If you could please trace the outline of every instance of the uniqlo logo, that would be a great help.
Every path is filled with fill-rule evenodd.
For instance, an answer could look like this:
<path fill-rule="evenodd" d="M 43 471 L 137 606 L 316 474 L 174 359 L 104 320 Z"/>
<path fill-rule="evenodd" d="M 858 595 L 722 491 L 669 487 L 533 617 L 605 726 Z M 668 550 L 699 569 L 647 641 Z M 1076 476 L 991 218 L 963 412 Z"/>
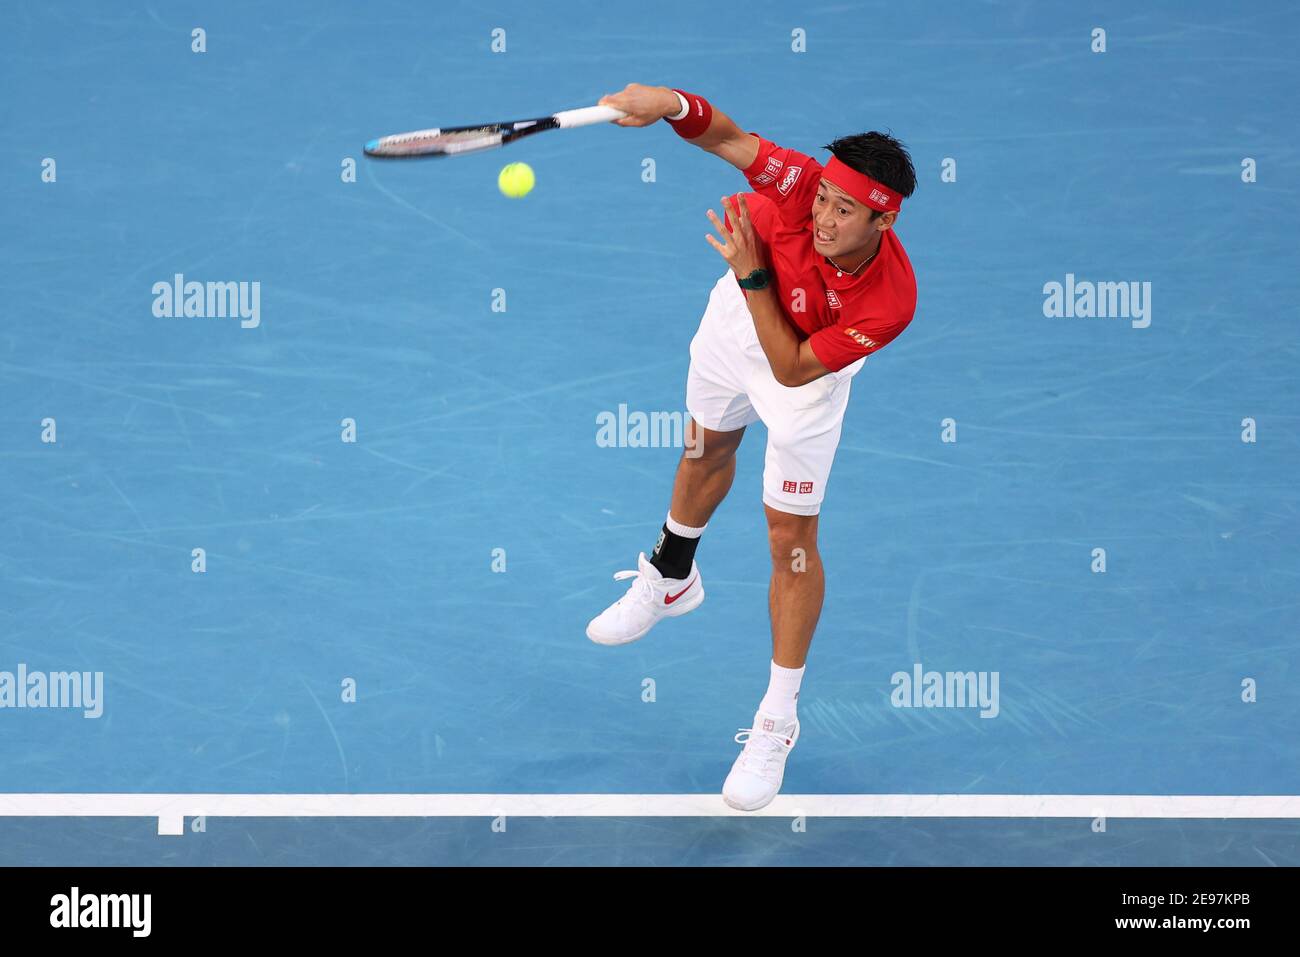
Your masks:
<path fill-rule="evenodd" d="M 774 730 L 774 723 L 772 719 L 763 719 L 763 731 L 770 732 Z"/>
<path fill-rule="evenodd" d="M 782 160 L 774 156 L 770 156 L 763 171 L 754 177 L 754 184 L 761 186 L 770 184 L 776 181 L 776 179 L 784 165 Z"/>
<path fill-rule="evenodd" d="M 783 481 L 783 492 L 788 493 L 796 493 L 797 489 L 797 483 L 792 481 Z"/>
<path fill-rule="evenodd" d="M 880 203 L 883 205 L 888 205 L 890 201 L 889 195 L 873 188 L 869 195 L 871 201 Z"/>
<path fill-rule="evenodd" d="M 841 308 L 841 303 L 835 291 L 827 288 L 826 293 L 829 306 L 833 309 L 837 309 Z"/>
<path fill-rule="evenodd" d="M 800 494 L 808 494 L 812 492 L 813 488 L 813 482 L 804 482 L 799 484 L 799 488 L 798 490 Z"/>

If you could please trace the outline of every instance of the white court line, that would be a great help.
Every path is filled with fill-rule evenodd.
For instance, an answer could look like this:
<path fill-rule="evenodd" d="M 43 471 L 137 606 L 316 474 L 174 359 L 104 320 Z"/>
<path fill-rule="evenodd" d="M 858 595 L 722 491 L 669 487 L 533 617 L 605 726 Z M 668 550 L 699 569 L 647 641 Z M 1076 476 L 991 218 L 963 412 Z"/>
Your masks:
<path fill-rule="evenodd" d="M 726 806 L 718 794 L 306 794 L 0 793 L 0 817 L 156 817 L 160 834 L 182 834 L 186 817 L 526 817 L 719 817 L 726 816 L 805 817 L 1037 818 L 1300 819 L 1300 795 L 1054 795 L 920 794 L 781 795 L 759 812 L 738 812 Z"/>

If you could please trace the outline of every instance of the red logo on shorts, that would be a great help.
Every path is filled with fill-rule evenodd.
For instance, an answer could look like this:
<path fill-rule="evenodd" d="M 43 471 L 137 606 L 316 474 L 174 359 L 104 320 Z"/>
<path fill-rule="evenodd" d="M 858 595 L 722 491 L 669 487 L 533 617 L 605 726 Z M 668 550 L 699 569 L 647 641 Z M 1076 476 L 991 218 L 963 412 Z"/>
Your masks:
<path fill-rule="evenodd" d="M 783 481 L 783 492 L 797 494 L 808 494 L 812 492 L 814 483 L 810 482 L 805 482 Z"/>
<path fill-rule="evenodd" d="M 813 482 L 804 482 L 799 484 L 799 494 L 807 494 L 813 491 Z"/>
<path fill-rule="evenodd" d="M 783 492 L 788 493 L 795 493 L 797 486 L 795 482 L 791 481 L 783 481 Z"/>

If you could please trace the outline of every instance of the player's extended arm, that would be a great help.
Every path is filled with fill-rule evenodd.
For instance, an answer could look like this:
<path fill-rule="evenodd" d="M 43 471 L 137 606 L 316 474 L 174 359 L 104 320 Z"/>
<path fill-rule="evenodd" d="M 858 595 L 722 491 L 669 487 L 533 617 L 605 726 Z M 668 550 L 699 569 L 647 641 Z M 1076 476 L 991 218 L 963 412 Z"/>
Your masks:
<path fill-rule="evenodd" d="M 681 104 L 676 93 L 668 87 L 655 87 L 632 83 L 621 92 L 604 96 L 598 101 L 599 105 L 609 105 L 625 112 L 629 115 L 617 121 L 618 125 L 636 127 L 649 125 L 664 117 L 673 116 L 680 112 Z M 687 141 L 717 156 L 743 171 L 754 163 L 759 148 L 757 136 L 743 132 L 726 114 L 714 107 L 708 128 L 702 134 Z"/>

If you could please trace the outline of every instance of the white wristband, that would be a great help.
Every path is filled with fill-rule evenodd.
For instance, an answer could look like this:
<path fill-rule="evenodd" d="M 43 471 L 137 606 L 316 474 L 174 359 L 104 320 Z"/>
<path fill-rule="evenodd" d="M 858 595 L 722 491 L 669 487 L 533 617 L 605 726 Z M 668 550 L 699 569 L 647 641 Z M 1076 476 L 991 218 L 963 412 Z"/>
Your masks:
<path fill-rule="evenodd" d="M 689 112 L 689 103 L 681 93 L 673 91 L 682 106 L 676 114 L 668 116 L 665 118 L 674 121 L 678 121 L 684 119 Z"/>

